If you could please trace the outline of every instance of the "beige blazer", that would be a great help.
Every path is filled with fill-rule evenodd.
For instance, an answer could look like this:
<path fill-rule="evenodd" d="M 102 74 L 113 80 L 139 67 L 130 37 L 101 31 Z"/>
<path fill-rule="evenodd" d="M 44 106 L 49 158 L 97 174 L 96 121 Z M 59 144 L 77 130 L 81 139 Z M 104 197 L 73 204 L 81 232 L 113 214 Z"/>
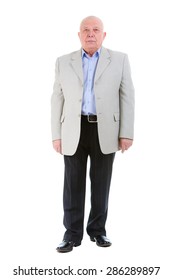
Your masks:
<path fill-rule="evenodd" d="M 94 89 L 97 115 L 98 119 L 98 134 L 101 151 L 105 154 L 116 152 L 118 149 L 118 138 L 128 138 L 133 139 L 134 129 L 134 89 L 131 77 L 129 63 L 127 55 L 123 53 L 113 51 L 102 47 L 95 75 Z M 58 139 L 62 139 L 62 153 L 65 155 L 73 155 L 75 152 L 78 146 L 80 135 L 81 113 L 83 90 L 83 76 L 81 50 L 59 57 L 56 62 L 55 77 L 53 92 L 51 100 L 51 114 L 52 140 Z"/>

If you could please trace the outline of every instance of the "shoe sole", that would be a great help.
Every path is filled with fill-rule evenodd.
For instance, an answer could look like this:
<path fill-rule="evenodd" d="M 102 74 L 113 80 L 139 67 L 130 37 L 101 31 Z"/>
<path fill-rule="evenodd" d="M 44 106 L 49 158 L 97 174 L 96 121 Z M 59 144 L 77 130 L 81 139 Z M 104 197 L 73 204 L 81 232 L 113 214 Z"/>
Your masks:
<path fill-rule="evenodd" d="M 67 250 L 63 249 L 65 250 L 59 249 L 55 249 L 58 251 L 56 252 L 63 253 L 67 253 L 72 251 L 73 249 L 72 247 L 69 251 L 69 249 Z"/>

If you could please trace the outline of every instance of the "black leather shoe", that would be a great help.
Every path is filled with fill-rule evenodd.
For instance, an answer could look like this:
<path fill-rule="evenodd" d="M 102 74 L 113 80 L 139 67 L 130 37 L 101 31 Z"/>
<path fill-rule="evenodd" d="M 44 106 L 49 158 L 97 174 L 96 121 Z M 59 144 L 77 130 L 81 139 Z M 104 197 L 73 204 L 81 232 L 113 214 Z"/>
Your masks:
<path fill-rule="evenodd" d="M 56 249 L 58 252 L 63 253 L 69 252 L 73 250 L 73 247 L 76 247 L 81 245 L 81 243 L 76 243 L 73 241 L 69 241 L 63 240 Z"/>
<path fill-rule="evenodd" d="M 102 235 L 97 235 L 99 236 L 91 237 L 90 236 L 90 240 L 94 242 L 96 242 L 96 244 L 100 247 L 108 247 L 112 245 L 112 244 L 108 238 L 106 236 Z"/>

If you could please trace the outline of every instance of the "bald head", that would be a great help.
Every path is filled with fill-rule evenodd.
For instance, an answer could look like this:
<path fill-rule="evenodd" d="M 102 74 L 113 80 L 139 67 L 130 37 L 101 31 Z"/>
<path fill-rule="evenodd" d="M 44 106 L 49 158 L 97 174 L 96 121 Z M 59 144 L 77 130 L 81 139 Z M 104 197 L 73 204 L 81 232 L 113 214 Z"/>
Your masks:
<path fill-rule="evenodd" d="M 84 18 L 81 23 L 80 26 L 80 32 L 78 32 L 78 35 L 80 39 L 82 47 L 91 57 L 102 45 L 102 43 L 107 33 L 103 32 L 103 23 L 100 18 L 99 18 L 95 16 L 89 16 L 85 18 Z"/>
<path fill-rule="evenodd" d="M 99 24 L 102 29 L 103 32 L 104 27 L 103 23 L 101 19 L 95 16 L 89 16 L 85 18 L 81 21 L 80 26 L 80 31 L 82 26 L 83 27 L 85 24 L 86 23 L 89 21 L 94 21 L 98 23 L 99 23 Z"/>

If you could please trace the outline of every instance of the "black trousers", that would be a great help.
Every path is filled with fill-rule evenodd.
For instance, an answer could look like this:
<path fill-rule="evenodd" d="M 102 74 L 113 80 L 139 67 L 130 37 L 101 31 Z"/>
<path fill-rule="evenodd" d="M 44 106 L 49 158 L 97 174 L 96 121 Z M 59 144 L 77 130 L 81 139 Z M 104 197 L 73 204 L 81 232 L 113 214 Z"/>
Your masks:
<path fill-rule="evenodd" d="M 81 125 L 81 134 L 79 144 L 76 153 L 71 156 L 64 156 L 65 167 L 64 184 L 63 204 L 64 208 L 64 224 L 66 231 L 63 238 L 68 241 L 80 242 L 83 237 L 84 210 L 85 202 L 86 176 L 87 160 L 89 155 L 90 158 L 90 169 L 91 191 L 91 208 L 87 225 L 87 234 L 92 237 L 99 235 L 106 235 L 105 225 L 107 217 L 109 192 L 112 172 L 112 167 L 115 155 L 115 153 L 107 154 L 103 154 L 100 149 L 98 137 L 97 123 L 89 123 L 86 116 L 82 116 Z"/>

